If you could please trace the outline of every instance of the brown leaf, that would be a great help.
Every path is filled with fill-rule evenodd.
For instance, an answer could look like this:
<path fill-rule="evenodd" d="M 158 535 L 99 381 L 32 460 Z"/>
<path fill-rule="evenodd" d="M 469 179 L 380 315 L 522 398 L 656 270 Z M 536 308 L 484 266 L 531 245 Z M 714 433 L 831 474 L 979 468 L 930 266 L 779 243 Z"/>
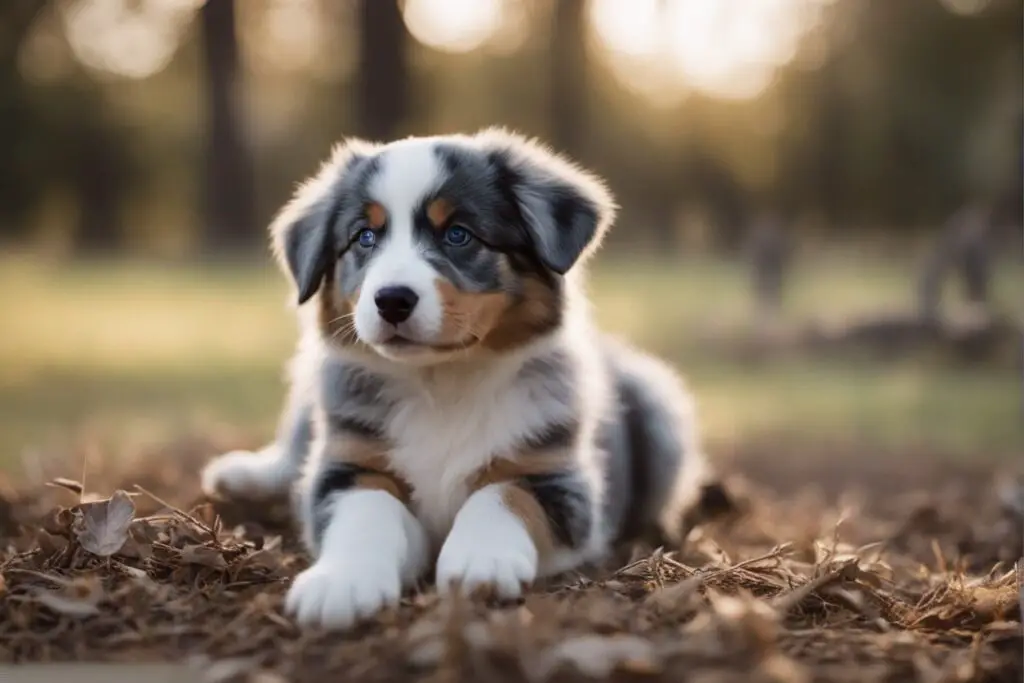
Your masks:
<path fill-rule="evenodd" d="M 281 569 L 282 555 L 278 552 L 272 552 L 265 550 L 257 550 L 243 558 L 241 565 L 265 569 L 272 571 L 276 571 Z"/>
<path fill-rule="evenodd" d="M 266 670 L 250 673 L 249 679 L 249 683 L 288 683 L 288 680 L 283 676 L 273 671 Z"/>
<path fill-rule="evenodd" d="M 95 577 L 78 579 L 70 581 L 64 580 L 57 577 L 49 577 L 63 586 L 59 591 L 36 590 L 35 597 L 37 601 L 56 613 L 73 617 L 86 617 L 99 614 L 98 604 L 103 596 L 102 586 Z"/>
<path fill-rule="evenodd" d="M 121 549 L 128 537 L 128 530 L 134 516 L 135 506 L 126 492 L 118 489 L 110 499 L 80 506 L 80 517 L 76 521 L 75 532 L 82 547 L 91 553 L 103 557 L 108 557 Z"/>
<path fill-rule="evenodd" d="M 809 596 L 824 587 L 834 583 L 849 580 L 855 575 L 862 572 L 858 567 L 856 559 L 849 559 L 832 566 L 823 573 L 792 590 L 773 599 L 772 606 L 779 612 L 784 614 L 793 609 Z"/>
<path fill-rule="evenodd" d="M 616 670 L 638 673 L 655 673 L 661 670 L 661 661 L 650 641 L 636 636 L 624 635 L 608 636 L 584 635 L 562 641 L 545 651 L 532 668 L 532 679 L 542 681 L 549 679 L 564 665 L 569 665 L 585 675 L 595 678 L 607 678 Z"/>
<path fill-rule="evenodd" d="M 40 592 L 35 596 L 38 601 L 53 611 L 66 616 L 85 617 L 99 614 L 99 610 L 95 603 L 82 600 L 77 600 L 63 596 L 56 592 Z"/>
<path fill-rule="evenodd" d="M 984 626 L 982 630 L 987 634 L 991 634 L 997 638 L 1004 638 L 1018 639 L 1024 634 L 1021 623 L 1016 621 L 994 621 Z"/>
<path fill-rule="evenodd" d="M 120 556 L 133 559 L 146 559 L 152 556 L 153 552 L 152 545 L 152 541 L 148 536 L 145 525 L 137 521 L 129 527 L 129 537 L 117 553 Z"/>
<path fill-rule="evenodd" d="M 181 552 L 181 558 L 184 563 L 196 564 L 216 568 L 225 568 L 227 564 L 221 552 L 208 546 L 194 545 L 186 545 Z"/>
<path fill-rule="evenodd" d="M 971 598 L 971 607 L 975 615 L 986 622 L 997 621 L 1016 606 L 1020 594 L 1011 586 L 997 588 L 985 587 L 979 587 L 975 589 Z"/>
<path fill-rule="evenodd" d="M 37 546 L 48 558 L 66 549 L 68 543 L 67 539 L 62 536 L 54 535 L 41 529 L 37 531 L 34 539 Z"/>
<path fill-rule="evenodd" d="M 76 495 L 81 496 L 84 490 L 83 484 L 77 481 L 71 479 L 60 477 L 58 477 L 46 483 L 47 486 L 59 488 L 72 492 Z"/>
<path fill-rule="evenodd" d="M 56 508 L 49 511 L 40 522 L 41 528 L 52 535 L 68 536 L 74 520 L 74 514 L 69 508 Z"/>

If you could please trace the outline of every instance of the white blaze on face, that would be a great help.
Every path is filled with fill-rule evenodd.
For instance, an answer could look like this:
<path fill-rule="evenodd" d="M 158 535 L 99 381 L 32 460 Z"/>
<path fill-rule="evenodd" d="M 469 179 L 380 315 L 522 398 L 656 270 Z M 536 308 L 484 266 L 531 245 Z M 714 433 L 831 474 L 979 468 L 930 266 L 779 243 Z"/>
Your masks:
<path fill-rule="evenodd" d="M 443 321 L 443 309 L 435 284 L 437 273 L 426 260 L 416 242 L 414 230 L 414 215 L 425 199 L 443 180 L 444 170 L 434 151 L 433 141 L 419 139 L 394 142 L 381 153 L 379 172 L 371 181 L 368 191 L 371 199 L 383 206 L 387 213 L 386 235 L 378 245 L 366 272 L 355 313 L 355 328 L 360 338 L 373 345 L 381 344 L 397 332 L 407 339 L 428 344 L 439 334 Z M 382 287 L 408 286 L 419 298 L 410 318 L 396 327 L 380 318 L 374 298 Z"/>

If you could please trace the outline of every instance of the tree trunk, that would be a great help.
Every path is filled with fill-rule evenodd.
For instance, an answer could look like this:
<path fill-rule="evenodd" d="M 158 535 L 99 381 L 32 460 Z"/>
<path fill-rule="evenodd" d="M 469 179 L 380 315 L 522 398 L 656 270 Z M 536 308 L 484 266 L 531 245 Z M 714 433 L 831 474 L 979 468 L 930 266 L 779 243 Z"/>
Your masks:
<path fill-rule="evenodd" d="M 586 59 L 584 35 L 584 18 L 585 2 L 581 0 L 560 0 L 554 3 L 550 53 L 552 72 L 550 79 L 549 114 L 553 146 L 577 159 L 583 152 L 587 124 L 586 107 L 587 88 Z"/>
<path fill-rule="evenodd" d="M 253 160 L 244 135 L 244 122 L 241 114 L 239 50 L 235 21 L 235 0 L 207 0 L 200 13 L 201 37 L 206 87 L 206 138 L 204 179 L 205 245 L 213 251 L 225 251 L 257 244 L 260 230 L 256 223 L 254 195 Z"/>
<path fill-rule="evenodd" d="M 122 183 L 127 180 L 124 176 L 125 161 L 122 155 L 123 148 L 114 137 L 115 133 L 102 121 L 91 121 L 76 131 L 76 142 L 70 180 L 78 205 L 77 223 L 74 238 L 74 249 L 76 253 L 92 255 L 105 254 L 115 251 L 121 244 L 123 237 L 120 212 Z"/>
<path fill-rule="evenodd" d="M 408 36 L 397 0 L 362 0 L 360 10 L 360 42 L 356 90 L 359 134 L 371 140 L 386 141 L 396 137 L 405 118 L 409 102 Z"/>

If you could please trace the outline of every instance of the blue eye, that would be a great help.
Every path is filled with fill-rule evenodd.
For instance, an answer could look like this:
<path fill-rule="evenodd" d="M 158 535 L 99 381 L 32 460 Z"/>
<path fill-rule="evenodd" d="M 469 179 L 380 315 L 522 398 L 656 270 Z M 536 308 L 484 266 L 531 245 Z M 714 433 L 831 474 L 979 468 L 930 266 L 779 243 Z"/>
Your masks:
<path fill-rule="evenodd" d="M 444 237 L 445 243 L 457 247 L 464 246 L 470 242 L 472 238 L 471 233 L 464 227 L 457 225 L 452 225 L 445 230 Z"/>
<path fill-rule="evenodd" d="M 370 248 L 375 245 L 377 238 L 375 231 L 369 229 L 365 229 L 360 231 L 357 238 L 359 245 L 364 248 Z"/>

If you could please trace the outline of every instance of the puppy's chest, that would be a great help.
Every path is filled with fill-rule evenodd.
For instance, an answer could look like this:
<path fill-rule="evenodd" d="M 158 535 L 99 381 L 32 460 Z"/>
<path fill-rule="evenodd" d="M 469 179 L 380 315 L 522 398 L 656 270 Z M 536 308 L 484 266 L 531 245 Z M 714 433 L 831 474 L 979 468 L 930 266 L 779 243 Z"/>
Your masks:
<path fill-rule="evenodd" d="M 454 391 L 438 396 L 415 396 L 399 401 L 391 413 L 387 431 L 394 446 L 390 459 L 396 474 L 404 479 L 412 489 L 411 509 L 437 543 L 441 542 L 450 529 L 456 514 L 471 493 L 473 479 L 495 458 L 511 455 L 518 437 L 531 429 L 541 417 L 539 405 L 532 405 L 520 391 L 507 387 L 499 390 Z"/>

